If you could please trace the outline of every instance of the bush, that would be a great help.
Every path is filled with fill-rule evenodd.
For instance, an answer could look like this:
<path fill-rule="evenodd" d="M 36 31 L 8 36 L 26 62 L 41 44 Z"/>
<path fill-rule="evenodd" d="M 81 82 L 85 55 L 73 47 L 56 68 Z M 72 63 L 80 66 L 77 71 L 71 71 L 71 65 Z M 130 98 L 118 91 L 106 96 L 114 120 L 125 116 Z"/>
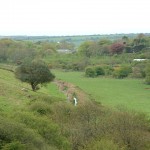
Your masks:
<path fill-rule="evenodd" d="M 2 150 L 25 150 L 26 149 L 25 145 L 18 141 L 12 141 L 12 142 L 5 144 L 2 148 Z"/>
<path fill-rule="evenodd" d="M 103 69 L 104 67 L 105 75 L 112 75 L 113 71 L 114 71 L 113 67 L 109 66 L 104 66 Z"/>
<path fill-rule="evenodd" d="M 92 67 L 87 67 L 85 70 L 85 75 L 88 77 L 96 77 L 96 73 L 94 68 Z"/>
<path fill-rule="evenodd" d="M 68 150 L 70 146 L 70 144 L 65 137 L 62 136 L 60 131 L 59 127 L 48 118 L 43 116 L 35 116 L 32 114 L 24 112 L 25 113 L 16 114 L 15 118 L 16 117 L 18 121 L 24 124 L 29 128 L 33 129 L 43 138 L 46 143 L 53 146 L 58 148 L 59 149 L 63 149 Z"/>
<path fill-rule="evenodd" d="M 35 103 L 31 104 L 30 109 L 35 112 L 36 112 L 41 115 L 45 115 L 51 113 L 51 111 L 50 106 L 46 105 L 48 104 L 46 103 L 43 101 L 44 102 L 40 101 L 36 101 L 38 102 L 33 102 Z"/>
<path fill-rule="evenodd" d="M 118 148 L 120 147 L 112 141 L 107 139 L 102 139 L 100 140 L 91 142 L 90 144 L 86 146 L 86 148 L 80 150 L 126 150 L 122 148 Z"/>
<path fill-rule="evenodd" d="M 104 69 L 102 67 L 98 66 L 95 67 L 96 76 L 103 75 L 105 75 Z"/>
<path fill-rule="evenodd" d="M 146 84 L 150 84 L 150 65 L 149 63 L 146 67 L 146 71 L 144 72 L 146 72 L 146 76 L 145 80 Z"/>
<path fill-rule="evenodd" d="M 0 117 L 0 150 L 3 147 L 5 150 L 9 148 L 17 148 L 15 149 L 22 147 L 26 150 L 31 149 L 35 150 L 38 149 L 48 150 L 50 148 L 45 142 L 43 138 L 33 130 L 20 123 L 17 123 L 11 119 L 7 119 L 3 117 Z"/>
<path fill-rule="evenodd" d="M 132 77 L 139 78 L 145 78 L 146 74 L 145 73 L 145 66 L 146 66 L 145 62 L 135 62 L 135 63 L 132 70 Z"/>
<path fill-rule="evenodd" d="M 87 67 L 85 70 L 85 75 L 88 77 L 96 77 L 101 75 L 105 75 L 105 73 L 104 69 L 100 66 L 95 66 L 97 67 Z"/>
<path fill-rule="evenodd" d="M 125 66 L 123 67 L 115 68 L 117 69 L 113 72 L 113 76 L 116 78 L 123 78 L 128 76 L 130 72 L 131 73 L 132 71 L 131 67 Z"/>
<path fill-rule="evenodd" d="M 125 145 L 127 150 L 149 150 L 150 147 L 149 142 L 150 142 L 149 123 L 147 118 L 144 114 L 132 113 L 125 111 L 124 112 L 120 111 L 121 112 L 114 113 L 112 117 L 110 115 L 110 124 L 111 122 L 109 129 L 111 130 L 109 131 L 112 135 L 110 136 L 120 145 Z"/>

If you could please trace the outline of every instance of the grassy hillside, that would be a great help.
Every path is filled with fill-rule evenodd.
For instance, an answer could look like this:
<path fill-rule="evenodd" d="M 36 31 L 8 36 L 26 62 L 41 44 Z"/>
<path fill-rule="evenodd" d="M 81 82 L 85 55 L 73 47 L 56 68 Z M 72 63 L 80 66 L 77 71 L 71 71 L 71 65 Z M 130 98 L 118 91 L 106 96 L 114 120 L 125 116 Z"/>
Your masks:
<path fill-rule="evenodd" d="M 104 77 L 98 78 L 88 78 L 84 77 L 84 73 L 80 72 L 65 72 L 55 71 L 57 78 L 70 82 L 78 86 L 86 92 L 90 94 L 96 101 L 100 101 L 102 104 L 112 106 L 118 106 L 122 105 L 130 109 L 131 109 L 148 113 L 150 116 L 150 87 L 149 85 L 145 85 L 143 80 L 135 79 L 122 79 L 102 78 Z"/>
<path fill-rule="evenodd" d="M 67 149 L 69 148 L 69 144 L 66 139 L 66 138 L 60 135 L 60 130 L 57 124 L 55 124 L 52 120 L 47 117 L 51 112 L 51 104 L 57 102 L 65 100 L 64 94 L 59 92 L 55 84 L 53 83 L 48 84 L 47 87 L 42 87 L 39 91 L 35 92 L 32 91 L 30 86 L 15 79 L 13 72 L 8 71 L 6 70 L 0 69 L 0 127 L 0 149 L 5 150 L 16 149 L 22 150 L 26 150 L 31 149 L 36 150 L 40 149 L 45 150 L 50 150 Z"/>
<path fill-rule="evenodd" d="M 30 85 L 19 81 L 20 80 L 15 79 L 14 75 L 12 72 L 1 69 L 0 70 L 0 110 L 11 111 L 9 110 L 24 108 L 26 103 L 27 104 L 30 100 L 29 97 L 36 96 L 43 94 L 52 96 L 56 96 L 57 94 L 57 98 L 65 98 L 64 94 L 59 92 L 59 91 L 55 84 L 53 83 L 48 84 L 46 87 L 42 87 L 40 90 L 35 93 L 36 92 L 32 92 Z M 24 88 L 27 90 L 22 90 Z"/>

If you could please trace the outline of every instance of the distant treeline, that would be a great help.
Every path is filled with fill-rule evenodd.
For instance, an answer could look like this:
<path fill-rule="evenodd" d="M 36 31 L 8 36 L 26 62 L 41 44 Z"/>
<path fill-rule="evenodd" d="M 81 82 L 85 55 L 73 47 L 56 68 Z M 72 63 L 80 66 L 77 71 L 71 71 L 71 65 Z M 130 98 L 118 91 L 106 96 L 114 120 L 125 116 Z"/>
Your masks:
<path fill-rule="evenodd" d="M 81 35 L 65 36 L 23 36 L 25 35 L 21 36 L 0 36 L 0 39 L 5 38 L 7 38 L 15 40 L 21 40 L 37 42 L 38 41 L 43 41 L 56 42 L 60 42 L 64 41 L 73 43 L 77 46 L 81 44 L 83 42 L 88 40 L 92 40 L 94 41 L 102 39 L 106 38 L 104 39 L 116 40 L 122 38 L 124 36 L 126 36 L 130 38 L 134 38 L 139 34 L 137 33 L 131 33 L 129 34 L 109 34 L 99 35 L 101 34 L 93 35 Z M 145 36 L 150 36 L 150 33 L 144 33 Z"/>

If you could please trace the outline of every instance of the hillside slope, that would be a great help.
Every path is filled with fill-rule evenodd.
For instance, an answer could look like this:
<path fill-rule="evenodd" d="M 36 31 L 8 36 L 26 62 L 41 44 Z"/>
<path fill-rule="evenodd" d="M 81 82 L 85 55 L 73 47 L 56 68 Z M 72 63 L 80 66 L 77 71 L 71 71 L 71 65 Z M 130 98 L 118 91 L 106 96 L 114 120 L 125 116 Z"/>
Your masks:
<path fill-rule="evenodd" d="M 67 142 L 66 138 L 60 135 L 60 130 L 57 124 L 54 123 L 48 116 L 51 112 L 51 104 L 56 102 L 63 101 L 65 97 L 64 94 L 59 92 L 55 84 L 51 83 L 47 87 L 43 87 L 37 92 L 33 92 L 28 84 L 18 81 L 14 76 L 13 72 L 8 71 L 0 69 L 0 127 L 0 149 L 36 149 L 48 150 L 50 149 L 54 150 L 61 149 L 67 149 L 70 147 L 68 142 Z M 52 96 L 50 90 L 51 88 L 54 94 Z"/>

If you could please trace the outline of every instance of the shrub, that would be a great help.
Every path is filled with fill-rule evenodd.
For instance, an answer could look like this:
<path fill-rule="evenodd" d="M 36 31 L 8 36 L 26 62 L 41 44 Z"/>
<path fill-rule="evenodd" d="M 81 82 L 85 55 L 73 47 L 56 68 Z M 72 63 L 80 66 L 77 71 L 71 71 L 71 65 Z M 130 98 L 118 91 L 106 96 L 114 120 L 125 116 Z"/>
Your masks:
<path fill-rule="evenodd" d="M 57 147 L 59 149 L 63 149 L 68 150 L 70 146 L 70 145 L 66 138 L 62 136 L 60 131 L 59 127 L 48 118 L 43 116 L 34 116 L 34 115 L 29 113 L 23 112 L 24 113 L 16 114 L 16 116 L 17 120 L 24 124 L 29 128 L 34 129 L 44 140 L 47 144 Z"/>
<path fill-rule="evenodd" d="M 143 78 L 147 75 L 145 73 L 145 69 L 146 63 L 144 62 L 135 62 L 132 70 L 132 77 L 139 78 Z"/>
<path fill-rule="evenodd" d="M 25 145 L 18 141 L 12 141 L 12 142 L 5 144 L 2 148 L 2 150 L 26 150 L 26 149 Z"/>
<path fill-rule="evenodd" d="M 132 113 L 125 111 L 119 111 L 121 112 L 114 113 L 113 116 L 110 116 L 110 123 L 111 123 L 109 127 L 110 131 L 108 131 L 112 134 L 111 137 L 120 145 L 125 145 L 127 149 L 128 150 L 149 150 L 150 135 L 149 130 L 149 123 L 147 118 L 145 115 L 136 113 Z"/>
<path fill-rule="evenodd" d="M 80 150 L 126 150 L 122 148 L 118 148 L 120 147 L 112 141 L 107 139 L 102 139 L 97 141 L 92 141 L 91 143 L 86 146 L 87 147 Z"/>
<path fill-rule="evenodd" d="M 125 66 L 122 67 L 118 68 L 113 72 L 113 76 L 116 78 L 123 78 L 128 76 L 130 72 L 131 73 L 132 71 L 131 67 Z"/>
<path fill-rule="evenodd" d="M 14 148 L 15 147 L 16 149 L 22 147 L 27 150 L 30 149 L 34 149 L 32 150 L 39 149 L 48 150 L 49 148 L 49 147 L 45 142 L 43 138 L 33 130 L 20 123 L 18 123 L 14 121 L 11 119 L 7 119 L 3 117 L 0 117 L 0 150 L 3 146 L 4 149 L 10 148 Z"/>
<path fill-rule="evenodd" d="M 36 112 L 41 115 L 45 115 L 51 113 L 50 106 L 49 106 L 44 102 L 40 101 L 36 101 L 38 102 L 33 102 L 35 103 L 31 104 L 30 109 L 35 112 Z"/>
<path fill-rule="evenodd" d="M 94 68 L 92 67 L 87 67 L 85 70 L 85 75 L 88 77 L 96 77 L 96 73 Z"/>
<path fill-rule="evenodd" d="M 133 67 L 132 72 L 132 77 L 137 78 L 143 78 L 143 76 L 145 76 L 142 68 L 142 71 L 141 68 L 137 67 Z"/>
<path fill-rule="evenodd" d="M 112 75 L 113 71 L 114 71 L 113 67 L 109 66 L 104 66 L 103 69 L 104 67 L 105 75 Z"/>
<path fill-rule="evenodd" d="M 105 74 L 104 69 L 100 66 L 96 66 L 95 69 L 96 76 L 103 75 Z"/>
<path fill-rule="evenodd" d="M 144 72 L 146 72 L 146 76 L 145 80 L 146 84 L 150 84 L 150 65 L 149 63 L 146 67 L 146 71 Z"/>

